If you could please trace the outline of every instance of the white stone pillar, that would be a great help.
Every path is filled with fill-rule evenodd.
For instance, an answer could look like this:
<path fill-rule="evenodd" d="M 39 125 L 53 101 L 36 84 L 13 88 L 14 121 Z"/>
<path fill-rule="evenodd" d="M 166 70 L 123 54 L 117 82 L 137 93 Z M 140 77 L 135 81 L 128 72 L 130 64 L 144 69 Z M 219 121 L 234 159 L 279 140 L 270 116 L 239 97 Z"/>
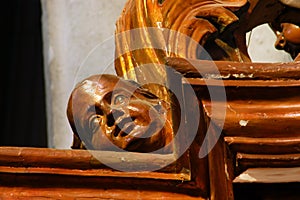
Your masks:
<path fill-rule="evenodd" d="M 46 83 L 46 94 L 48 133 L 48 147 L 61 149 L 70 148 L 72 141 L 72 132 L 67 121 L 66 110 L 67 102 L 72 89 L 73 88 L 76 71 L 87 55 L 96 45 L 113 35 L 115 28 L 115 22 L 121 13 L 126 0 L 41 0 L 42 4 L 43 16 L 42 20 L 43 26 L 44 50 L 45 77 Z"/>

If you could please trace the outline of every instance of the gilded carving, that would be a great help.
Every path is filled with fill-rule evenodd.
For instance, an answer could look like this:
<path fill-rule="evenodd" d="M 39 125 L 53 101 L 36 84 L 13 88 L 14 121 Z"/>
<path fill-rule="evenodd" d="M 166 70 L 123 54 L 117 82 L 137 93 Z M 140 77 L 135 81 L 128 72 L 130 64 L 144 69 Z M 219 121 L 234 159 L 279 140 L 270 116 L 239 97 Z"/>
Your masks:
<path fill-rule="evenodd" d="M 128 0 L 121 15 L 116 24 L 115 39 L 116 46 L 115 53 L 116 57 L 115 68 L 118 77 L 110 75 L 97 75 L 90 77 L 79 83 L 72 93 L 68 106 L 68 118 L 75 134 L 73 148 L 82 148 L 86 147 L 94 149 L 111 149 L 111 143 L 121 149 L 140 152 L 150 152 L 164 146 L 169 143 L 174 135 L 172 122 L 171 101 L 169 92 L 167 88 L 167 76 L 165 66 L 167 57 L 204 60 L 244 62 L 251 62 L 249 55 L 248 56 L 245 34 L 253 28 L 263 23 L 270 23 L 278 39 L 275 46 L 279 49 L 284 49 L 297 59 L 300 47 L 300 31 L 299 27 L 300 21 L 296 14 L 299 8 L 297 1 L 273 0 L 163 0 Z M 132 91 L 131 95 L 117 97 L 110 95 L 108 103 L 104 104 L 103 100 L 107 92 L 112 94 L 114 89 L 123 92 L 135 85 L 137 90 Z M 152 84 L 138 86 L 132 80 L 142 84 L 148 77 L 152 80 L 159 80 L 160 85 Z M 144 48 L 135 48 L 136 42 L 145 44 Z M 85 134 L 84 138 L 79 137 L 78 131 Z M 148 135 L 148 138 L 138 138 L 138 135 Z M 199 44 L 203 47 L 208 54 L 203 54 L 204 50 L 199 48 Z M 182 35 L 187 36 L 191 41 L 184 40 Z M 164 46 L 157 50 L 156 46 Z M 141 67 L 150 64 L 151 66 Z"/>

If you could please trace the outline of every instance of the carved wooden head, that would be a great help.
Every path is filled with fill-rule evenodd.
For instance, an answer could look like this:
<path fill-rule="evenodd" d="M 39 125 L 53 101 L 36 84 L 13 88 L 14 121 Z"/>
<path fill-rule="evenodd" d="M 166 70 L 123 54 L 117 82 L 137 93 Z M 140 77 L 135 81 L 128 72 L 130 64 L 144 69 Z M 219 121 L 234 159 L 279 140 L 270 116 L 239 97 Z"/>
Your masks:
<path fill-rule="evenodd" d="M 275 32 L 277 36 L 277 41 L 276 39 L 275 47 L 280 50 L 284 50 L 290 53 L 290 54 L 294 59 L 300 52 L 300 27 L 294 24 L 288 23 L 282 23 L 278 30 L 275 29 Z"/>
<path fill-rule="evenodd" d="M 69 100 L 67 112 L 69 121 L 72 128 L 77 137 L 81 140 L 88 149 L 93 149 L 106 150 L 119 148 L 124 150 L 140 152 L 151 152 L 163 147 L 172 139 L 172 130 L 166 116 L 169 109 L 170 109 L 168 104 L 143 88 L 139 86 L 136 82 L 125 80 L 113 75 L 107 75 L 95 75 L 88 78 L 79 83 L 73 91 Z M 74 141 L 74 148 L 79 148 Z"/>

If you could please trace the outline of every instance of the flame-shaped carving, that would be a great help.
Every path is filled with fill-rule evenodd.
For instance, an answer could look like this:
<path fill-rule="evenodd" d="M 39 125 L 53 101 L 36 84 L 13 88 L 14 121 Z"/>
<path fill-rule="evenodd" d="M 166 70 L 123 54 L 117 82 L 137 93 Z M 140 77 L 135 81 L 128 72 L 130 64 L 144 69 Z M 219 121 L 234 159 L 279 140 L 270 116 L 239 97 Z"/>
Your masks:
<path fill-rule="evenodd" d="M 196 58 L 201 59 L 202 52 L 198 45 L 204 46 L 213 60 L 249 61 L 249 58 L 240 53 L 238 48 L 226 41 L 222 40 L 222 35 L 226 29 L 239 20 L 238 16 L 234 13 L 246 4 L 248 0 L 129 0 L 126 4 L 122 14 L 116 24 L 116 57 L 115 66 L 117 74 L 127 79 L 132 79 L 142 83 L 154 80 L 163 85 L 166 79 L 166 74 L 164 66 L 165 60 L 164 58 L 169 56 L 195 59 Z M 163 89 L 152 86 L 151 90 L 162 98 L 166 98 L 166 93 Z M 151 63 L 152 67 L 139 67 Z M 150 76 L 151 80 L 144 80 Z M 142 45 L 137 47 L 136 45 Z"/>

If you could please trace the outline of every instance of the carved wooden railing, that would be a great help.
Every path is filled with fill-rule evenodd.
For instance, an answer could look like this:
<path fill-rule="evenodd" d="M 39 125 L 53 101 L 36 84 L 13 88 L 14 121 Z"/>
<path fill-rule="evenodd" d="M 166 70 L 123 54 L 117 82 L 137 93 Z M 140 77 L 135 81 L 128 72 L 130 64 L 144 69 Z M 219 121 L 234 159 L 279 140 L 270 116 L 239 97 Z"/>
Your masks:
<path fill-rule="evenodd" d="M 100 152 L 92 152 L 85 150 L 63 150 L 42 148 L 10 147 L 0 147 L 0 199 L 39 199 L 43 198 L 60 199 L 137 199 L 144 198 L 155 199 L 159 198 L 176 199 L 194 199 L 194 195 L 198 196 L 199 194 L 193 181 L 186 181 L 189 177 L 186 172 L 176 172 L 176 163 L 164 168 L 165 163 L 169 163 L 173 159 L 171 154 L 167 155 L 132 153 L 128 154 L 124 153 L 110 152 L 98 151 Z M 106 164 L 118 163 L 121 166 L 126 164 L 126 171 L 121 172 L 110 168 L 100 162 L 95 157 L 96 154 L 106 159 Z M 130 172 L 130 166 L 135 170 L 137 166 L 149 168 L 149 165 L 155 165 L 163 169 L 153 172 L 149 172 L 141 170 L 140 172 Z"/>
<path fill-rule="evenodd" d="M 300 179 L 300 103 L 300 63 L 257 63 L 215 62 L 169 58 L 167 64 L 183 74 L 186 78 L 182 85 L 191 84 L 198 95 L 199 100 L 203 106 L 203 112 L 207 119 L 215 124 L 214 129 L 206 134 L 211 134 L 210 140 L 214 141 L 215 132 L 222 130 L 222 134 L 217 143 L 209 154 L 208 158 L 211 199 L 232 199 L 234 194 L 234 183 L 238 189 L 241 183 L 271 183 L 276 184 L 289 183 L 293 185 L 278 190 L 276 195 L 276 191 L 263 190 L 263 187 L 253 190 L 249 187 L 238 193 L 244 198 L 263 198 L 268 197 L 284 199 L 299 197 Z M 213 87 L 214 92 L 218 92 L 219 88 L 225 87 L 226 95 L 226 115 L 223 127 L 218 127 L 223 118 L 223 112 L 212 115 L 212 105 L 207 87 Z M 214 109 L 221 110 L 225 102 L 215 100 Z M 214 80 L 209 77 L 222 77 L 224 81 Z M 216 72 L 212 70 L 212 65 L 216 65 L 220 71 Z"/>
<path fill-rule="evenodd" d="M 174 58 L 167 60 L 167 64 L 181 73 L 187 78 L 183 81 L 179 79 L 172 84 L 182 85 L 184 90 L 186 84 L 192 85 L 199 99 L 201 112 L 200 128 L 194 141 L 186 153 L 177 161 L 164 168 L 166 163 L 170 163 L 174 158 L 173 154 L 160 155 L 154 154 L 110 152 L 106 151 L 93 152 L 85 150 L 65 150 L 17 147 L 0 147 L 0 199 L 30 198 L 79 199 L 161 199 L 231 199 L 247 195 L 254 198 L 273 197 L 286 199 L 290 197 L 298 197 L 300 184 L 300 122 L 300 63 L 263 64 L 224 62 L 214 62 L 219 70 L 219 76 L 223 77 L 222 86 L 219 80 L 212 80 L 217 77 L 208 65 L 214 64 L 209 61 L 188 61 Z M 206 157 L 200 158 L 199 153 L 205 134 L 209 134 L 209 139 L 213 141 L 216 132 L 220 130 L 219 122 L 222 118 L 221 114 L 211 116 L 212 110 L 210 98 L 207 87 L 213 87 L 216 91 L 224 85 L 226 93 L 226 112 L 225 121 L 220 137 L 212 150 Z M 117 163 L 126 167 L 130 166 L 134 169 L 140 165 L 141 172 L 119 171 L 107 167 L 94 156 L 104 156 L 109 163 Z M 163 169 L 153 172 L 143 171 L 143 166 L 161 166 Z M 193 104 L 183 92 L 182 96 L 189 108 L 193 109 Z M 206 133 L 208 129 L 207 125 L 211 120 L 214 124 L 213 129 Z M 224 103 L 216 101 L 214 105 L 216 109 Z M 197 69 L 201 65 L 201 76 Z"/>

